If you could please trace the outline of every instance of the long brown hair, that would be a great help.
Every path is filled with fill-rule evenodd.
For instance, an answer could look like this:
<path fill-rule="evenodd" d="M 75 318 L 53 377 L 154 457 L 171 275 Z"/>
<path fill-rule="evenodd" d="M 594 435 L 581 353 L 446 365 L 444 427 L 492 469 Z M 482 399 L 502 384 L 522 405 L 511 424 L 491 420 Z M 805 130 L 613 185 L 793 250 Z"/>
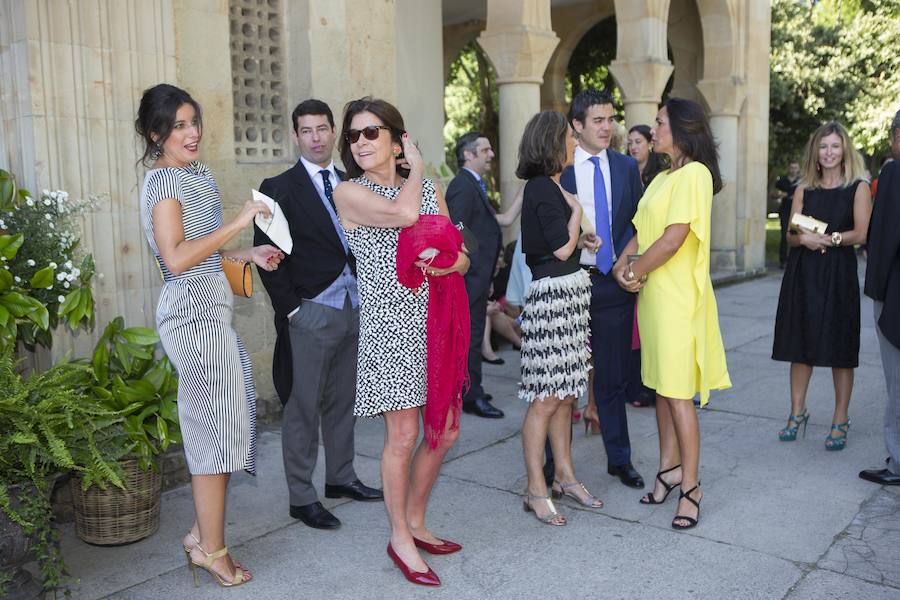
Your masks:
<path fill-rule="evenodd" d="M 674 145 L 685 157 L 705 165 L 712 175 L 714 194 L 718 193 L 723 186 L 719 168 L 717 147 L 706 112 L 698 103 L 685 99 L 672 97 L 668 99 L 665 104 Z M 680 166 L 673 164 L 673 168 Z"/>
<path fill-rule="evenodd" d="M 350 101 L 345 105 L 342 123 L 342 130 L 339 139 L 339 152 L 347 174 L 351 178 L 360 177 L 364 172 L 354 160 L 351 150 L 351 145 L 347 142 L 344 133 L 348 131 L 353 118 L 358 114 L 368 111 L 382 121 L 383 125 L 389 128 L 392 142 L 402 146 L 401 138 L 405 131 L 404 121 L 398 109 L 387 101 L 366 96 L 357 100 Z M 398 166 L 395 171 L 404 178 L 409 175 L 409 170 Z"/>
<path fill-rule="evenodd" d="M 822 186 L 822 175 L 819 164 L 818 151 L 821 140 L 829 135 L 836 134 L 841 138 L 843 151 L 841 169 L 842 188 L 848 186 L 857 180 L 865 178 L 865 165 L 862 157 L 855 147 L 845 127 L 838 122 L 832 121 L 821 126 L 815 130 L 808 141 L 803 161 L 801 184 L 807 188 L 817 188 Z"/>

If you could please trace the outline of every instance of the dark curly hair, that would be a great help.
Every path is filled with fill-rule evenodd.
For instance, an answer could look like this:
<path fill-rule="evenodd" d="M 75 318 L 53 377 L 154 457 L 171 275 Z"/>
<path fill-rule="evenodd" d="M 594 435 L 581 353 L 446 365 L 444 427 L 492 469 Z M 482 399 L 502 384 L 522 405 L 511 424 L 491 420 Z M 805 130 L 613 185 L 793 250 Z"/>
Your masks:
<path fill-rule="evenodd" d="M 202 118 L 201 107 L 185 90 L 169 84 L 158 84 L 145 90 L 142 96 L 135 125 L 135 130 L 144 143 L 144 151 L 138 162 L 147 166 L 149 160 L 157 149 L 163 145 L 171 133 L 175 124 L 177 111 L 185 103 L 190 104 L 194 109 L 202 130 Z M 152 140 L 154 134 L 158 137 L 156 141 Z"/>
<path fill-rule="evenodd" d="M 339 140 L 339 152 L 347 174 L 351 178 L 360 177 L 364 172 L 356 162 L 352 155 L 351 148 L 344 135 L 350 128 L 353 117 L 364 112 L 369 112 L 381 120 L 383 125 L 389 128 L 392 141 L 402 146 L 401 138 L 405 131 L 404 121 L 398 109 L 387 101 L 366 96 L 357 100 L 350 101 L 345 105 L 342 123 L 342 130 Z M 408 177 L 410 171 L 398 166 L 395 171 L 404 178 Z"/>
<path fill-rule="evenodd" d="M 566 136 L 569 125 L 565 116 L 556 111 L 543 111 L 533 116 L 525 127 L 518 150 L 518 163 L 515 174 L 518 178 L 526 180 L 541 175 L 552 176 L 562 171 L 565 163 L 567 150 L 566 145 Z"/>
<path fill-rule="evenodd" d="M 700 163 L 706 166 L 712 175 L 714 194 L 718 193 L 723 186 L 718 163 L 717 145 L 713 136 L 708 118 L 704 109 L 696 102 L 685 99 L 672 97 L 668 99 L 665 103 L 674 145 L 682 154 L 686 158 Z M 681 165 L 672 165 L 676 168 Z"/>

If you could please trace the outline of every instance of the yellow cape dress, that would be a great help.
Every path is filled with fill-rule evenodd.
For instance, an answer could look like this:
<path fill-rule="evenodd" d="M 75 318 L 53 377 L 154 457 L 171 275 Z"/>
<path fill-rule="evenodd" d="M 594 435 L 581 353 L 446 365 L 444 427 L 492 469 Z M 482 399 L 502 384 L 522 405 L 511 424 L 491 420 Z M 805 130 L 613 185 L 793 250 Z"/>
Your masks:
<path fill-rule="evenodd" d="M 633 221 L 637 231 L 638 252 L 643 253 L 661 236 L 669 224 L 689 224 L 690 231 L 682 246 L 667 262 L 650 273 L 646 284 L 640 292 L 638 306 L 638 321 L 641 344 L 642 377 L 644 384 L 663 396 L 680 399 L 691 399 L 699 392 L 701 405 L 707 404 L 710 389 L 725 389 L 731 387 L 717 313 L 717 306 L 709 273 L 711 212 L 713 194 L 712 177 L 706 166 L 698 162 L 692 162 L 676 170 L 661 173 L 655 177 L 642 198 Z"/>

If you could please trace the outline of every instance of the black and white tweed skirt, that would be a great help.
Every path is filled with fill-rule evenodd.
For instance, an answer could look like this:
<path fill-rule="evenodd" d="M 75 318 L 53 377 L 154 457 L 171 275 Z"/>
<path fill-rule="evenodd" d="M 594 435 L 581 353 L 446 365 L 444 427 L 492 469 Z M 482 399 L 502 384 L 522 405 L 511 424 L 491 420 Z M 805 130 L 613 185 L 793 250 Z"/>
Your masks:
<path fill-rule="evenodd" d="M 585 392 L 591 361 L 589 341 L 589 316 L 591 281 L 587 272 L 580 269 L 575 273 L 558 277 L 546 277 L 532 282 L 527 293 L 522 321 L 521 380 L 518 394 L 520 399 L 530 402 L 552 396 L 562 399 L 567 396 L 579 397 Z"/>

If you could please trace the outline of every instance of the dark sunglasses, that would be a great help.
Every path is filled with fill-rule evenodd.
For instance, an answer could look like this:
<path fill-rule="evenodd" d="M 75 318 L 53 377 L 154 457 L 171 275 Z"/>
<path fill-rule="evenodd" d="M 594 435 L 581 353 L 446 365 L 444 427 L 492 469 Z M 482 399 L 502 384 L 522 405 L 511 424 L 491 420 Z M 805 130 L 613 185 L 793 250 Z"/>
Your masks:
<path fill-rule="evenodd" d="M 372 141 L 377 140 L 380 134 L 381 129 L 390 131 L 390 127 L 381 125 L 379 126 L 367 126 L 360 130 L 358 129 L 349 129 L 343 134 L 346 141 L 351 144 L 356 143 L 359 139 L 361 134 L 368 140 Z"/>

